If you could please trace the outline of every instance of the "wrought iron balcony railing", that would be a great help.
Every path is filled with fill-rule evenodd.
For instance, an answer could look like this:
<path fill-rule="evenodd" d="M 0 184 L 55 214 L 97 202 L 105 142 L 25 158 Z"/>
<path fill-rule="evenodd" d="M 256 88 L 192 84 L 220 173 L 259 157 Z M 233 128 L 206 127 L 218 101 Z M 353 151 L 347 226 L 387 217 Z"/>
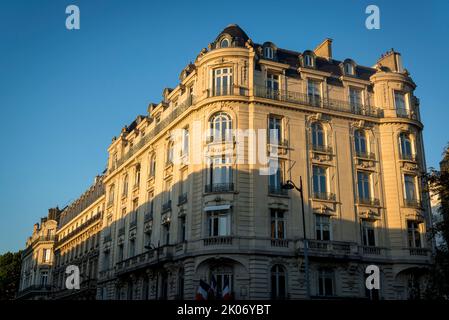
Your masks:
<path fill-rule="evenodd" d="M 146 213 L 145 212 L 144 218 L 144 222 L 147 222 L 153 219 L 153 211 L 151 211 Z"/>
<path fill-rule="evenodd" d="M 374 160 L 375 158 L 375 154 L 373 152 L 361 151 L 356 151 L 356 157 L 358 158 Z"/>
<path fill-rule="evenodd" d="M 383 113 L 382 109 L 373 106 L 359 105 L 355 106 L 348 101 L 324 98 L 317 96 L 291 91 L 277 91 L 261 86 L 254 86 L 254 95 L 258 97 L 263 98 L 299 104 L 315 107 L 361 115 L 373 117 L 383 117 Z"/>
<path fill-rule="evenodd" d="M 380 203 L 379 199 L 373 198 L 358 197 L 357 199 L 357 203 L 362 205 L 375 206 L 379 206 L 380 204 Z"/>
<path fill-rule="evenodd" d="M 412 154 L 401 154 L 400 156 L 401 160 L 413 161 L 414 163 L 416 160 L 416 156 Z"/>
<path fill-rule="evenodd" d="M 286 189 L 281 188 L 281 186 L 280 185 L 276 186 L 269 185 L 268 190 L 269 194 L 274 195 L 280 195 L 284 196 L 288 195 L 288 190 Z"/>
<path fill-rule="evenodd" d="M 328 153 L 332 153 L 332 147 L 328 146 L 320 145 L 316 145 L 312 144 L 312 150 L 317 152 Z"/>
<path fill-rule="evenodd" d="M 334 193 L 324 192 L 313 192 L 313 198 L 315 199 L 324 200 L 335 201 L 336 197 Z"/>
<path fill-rule="evenodd" d="M 212 183 L 214 184 L 209 184 L 205 185 L 205 193 L 211 193 L 226 192 L 230 192 L 234 191 L 234 184 L 232 183 Z"/>
<path fill-rule="evenodd" d="M 404 199 L 404 205 L 407 207 L 420 208 L 421 206 L 421 201 L 417 199 Z"/>

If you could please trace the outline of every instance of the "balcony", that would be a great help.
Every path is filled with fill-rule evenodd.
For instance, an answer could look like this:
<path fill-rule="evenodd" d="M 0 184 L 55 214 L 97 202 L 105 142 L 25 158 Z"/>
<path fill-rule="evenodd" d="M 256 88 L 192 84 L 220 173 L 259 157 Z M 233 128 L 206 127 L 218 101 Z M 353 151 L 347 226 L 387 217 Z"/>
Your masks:
<path fill-rule="evenodd" d="M 146 213 L 145 212 L 144 218 L 144 222 L 148 222 L 152 220 L 153 218 L 153 212 L 151 211 Z"/>
<path fill-rule="evenodd" d="M 361 249 L 363 250 L 361 250 L 364 255 L 381 255 L 382 251 L 382 248 L 374 246 L 362 246 Z"/>
<path fill-rule="evenodd" d="M 288 190 L 286 189 L 281 188 L 281 186 L 273 186 L 269 185 L 268 190 L 269 195 L 282 196 L 288 196 Z"/>
<path fill-rule="evenodd" d="M 416 156 L 412 154 L 400 154 L 400 159 L 406 161 L 416 162 Z"/>
<path fill-rule="evenodd" d="M 209 184 L 205 185 L 205 193 L 217 193 L 230 192 L 234 191 L 234 184 L 232 183 L 212 183 L 214 184 Z"/>
<path fill-rule="evenodd" d="M 316 145 L 312 145 L 312 149 L 314 152 L 318 152 L 322 153 L 331 154 L 332 152 L 332 147 L 328 146 Z"/>
<path fill-rule="evenodd" d="M 382 109 L 375 107 L 359 105 L 361 106 L 354 106 L 348 101 L 332 99 L 322 98 L 318 96 L 311 96 L 302 93 L 291 91 L 277 91 L 261 86 L 254 86 L 254 95 L 257 97 L 291 103 L 337 111 L 372 117 L 383 117 Z"/>
<path fill-rule="evenodd" d="M 178 205 L 181 205 L 187 203 L 188 197 L 187 198 L 187 193 L 182 193 L 184 194 L 179 195 L 178 200 Z"/>
<path fill-rule="evenodd" d="M 217 246 L 224 245 L 232 245 L 232 237 L 230 236 L 218 236 L 216 237 L 211 237 L 204 239 L 203 238 L 203 242 L 204 246 L 214 246 L 219 245 Z"/>
<path fill-rule="evenodd" d="M 168 201 L 162 204 L 162 213 L 167 213 L 165 212 L 171 211 L 172 207 L 172 202 L 173 201 L 169 200 Z"/>
<path fill-rule="evenodd" d="M 324 192 L 313 192 L 313 198 L 317 200 L 335 201 L 336 200 L 336 196 L 334 193 Z"/>
<path fill-rule="evenodd" d="M 417 199 L 404 199 L 404 205 L 405 207 L 416 208 L 421 208 L 421 201 Z"/>
<path fill-rule="evenodd" d="M 289 241 L 286 239 L 271 239 L 271 246 L 274 247 L 279 247 L 288 248 L 289 246 Z"/>
<path fill-rule="evenodd" d="M 380 203 L 379 199 L 373 198 L 369 198 L 359 197 L 357 198 L 357 202 L 359 205 L 374 206 L 379 206 L 380 204 Z"/>
<path fill-rule="evenodd" d="M 417 120 L 417 117 L 414 111 L 413 110 L 405 109 L 396 109 L 396 113 L 397 117 L 401 118 L 412 119 Z"/>
<path fill-rule="evenodd" d="M 313 240 L 308 240 L 308 248 L 309 248 L 311 252 L 324 253 L 328 254 L 329 253 L 342 254 L 346 255 L 351 253 L 351 244 L 346 242 L 331 241 Z"/>
<path fill-rule="evenodd" d="M 412 256 L 428 256 L 429 250 L 425 248 L 409 248 L 409 254 Z"/>
<path fill-rule="evenodd" d="M 370 152 L 356 151 L 356 157 L 359 158 L 364 159 L 375 160 L 375 154 L 372 152 Z"/>

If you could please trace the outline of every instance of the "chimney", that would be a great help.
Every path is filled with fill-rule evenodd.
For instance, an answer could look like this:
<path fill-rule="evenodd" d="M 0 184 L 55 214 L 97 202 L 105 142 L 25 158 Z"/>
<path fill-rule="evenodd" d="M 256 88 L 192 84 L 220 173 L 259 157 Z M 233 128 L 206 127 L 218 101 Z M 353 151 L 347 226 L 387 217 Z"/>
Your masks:
<path fill-rule="evenodd" d="M 391 49 L 381 56 L 381 58 L 377 61 L 377 65 L 381 67 L 389 69 L 388 70 L 388 71 L 395 72 L 400 72 L 400 73 L 404 71 L 403 67 L 402 62 L 401 54 Z"/>
<path fill-rule="evenodd" d="M 325 39 L 325 40 L 314 49 L 314 52 L 317 56 L 325 58 L 328 60 L 331 60 L 332 58 L 332 39 L 328 38 Z"/>

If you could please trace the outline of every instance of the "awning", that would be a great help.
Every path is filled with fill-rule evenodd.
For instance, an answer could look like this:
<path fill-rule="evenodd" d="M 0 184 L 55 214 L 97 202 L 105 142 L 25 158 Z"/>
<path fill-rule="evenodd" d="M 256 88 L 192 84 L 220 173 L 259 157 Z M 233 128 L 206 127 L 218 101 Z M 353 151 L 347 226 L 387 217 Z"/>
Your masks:
<path fill-rule="evenodd" d="M 204 208 L 204 211 L 208 212 L 209 211 L 213 211 L 226 210 L 230 209 L 231 205 L 230 204 L 226 204 L 224 205 L 208 206 Z"/>

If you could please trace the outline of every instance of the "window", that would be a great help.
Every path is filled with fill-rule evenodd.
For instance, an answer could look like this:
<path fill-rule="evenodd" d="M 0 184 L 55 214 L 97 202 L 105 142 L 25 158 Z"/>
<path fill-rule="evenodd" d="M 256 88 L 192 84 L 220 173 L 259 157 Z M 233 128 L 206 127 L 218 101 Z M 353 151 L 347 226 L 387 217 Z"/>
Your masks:
<path fill-rule="evenodd" d="M 165 245 L 169 245 L 170 243 L 170 223 L 167 223 L 162 226 L 162 233 L 163 237 L 165 240 Z"/>
<path fill-rule="evenodd" d="M 273 48 L 268 46 L 267 46 L 265 47 L 264 48 L 264 57 L 267 59 L 273 59 L 274 55 L 273 52 Z"/>
<path fill-rule="evenodd" d="M 415 221 L 409 220 L 407 221 L 408 241 L 408 246 L 411 248 L 421 248 L 421 240 L 419 228 L 419 223 Z"/>
<path fill-rule="evenodd" d="M 151 177 L 155 177 L 156 167 L 156 158 L 155 154 L 153 154 L 150 156 L 149 167 L 149 176 Z"/>
<path fill-rule="evenodd" d="M 406 203 L 411 204 L 412 204 L 416 203 L 417 199 L 416 193 L 415 176 L 407 174 L 404 175 L 405 193 L 405 197 Z"/>
<path fill-rule="evenodd" d="M 313 188 L 314 196 L 318 198 L 322 198 L 327 192 L 327 179 L 326 168 L 319 166 L 313 166 Z"/>
<path fill-rule="evenodd" d="M 345 69 L 345 74 L 348 75 L 354 75 L 354 66 L 350 63 L 345 63 L 344 67 Z"/>
<path fill-rule="evenodd" d="M 369 173 L 361 171 L 357 171 L 358 194 L 358 198 L 363 202 L 365 202 L 369 201 L 371 197 L 370 186 L 370 177 Z"/>
<path fill-rule="evenodd" d="M 124 245 L 122 244 L 121 243 L 118 247 L 118 261 L 122 261 L 124 257 Z"/>
<path fill-rule="evenodd" d="M 134 212 L 135 216 L 137 215 L 138 207 L 138 198 L 134 198 L 136 199 L 133 199 L 132 206 L 133 214 Z"/>
<path fill-rule="evenodd" d="M 279 95 L 279 75 L 273 74 L 268 73 L 267 76 L 266 86 L 267 88 L 267 98 L 273 99 L 277 99 Z"/>
<path fill-rule="evenodd" d="M 207 172 L 208 178 L 207 176 L 208 183 L 210 190 L 207 190 L 207 192 L 232 191 L 233 187 L 233 172 L 231 158 L 224 156 L 217 156 L 209 159 L 209 166 Z"/>
<path fill-rule="evenodd" d="M 213 70 L 213 95 L 216 96 L 227 95 L 232 94 L 232 86 L 233 82 L 232 75 L 232 68 L 220 68 L 222 69 L 217 69 Z"/>
<path fill-rule="evenodd" d="M 314 65 L 314 60 L 312 56 L 308 54 L 304 56 L 304 66 L 307 67 L 313 67 Z"/>
<path fill-rule="evenodd" d="M 183 130 L 182 143 L 182 147 L 181 152 L 182 156 L 183 156 L 187 157 L 189 153 L 189 130 L 188 128 L 184 128 Z"/>
<path fill-rule="evenodd" d="M 352 88 L 349 88 L 349 101 L 353 112 L 360 113 L 362 105 L 362 90 L 354 88 L 350 87 Z"/>
<path fill-rule="evenodd" d="M 173 163 L 174 155 L 174 145 L 173 141 L 169 141 L 168 146 L 167 144 L 167 149 L 166 164 L 168 165 Z"/>
<path fill-rule="evenodd" d="M 140 164 L 137 164 L 135 168 L 134 187 L 138 187 L 140 183 Z"/>
<path fill-rule="evenodd" d="M 208 237 L 229 236 L 230 234 L 230 215 L 229 210 L 221 210 L 219 211 L 211 211 L 208 215 Z"/>
<path fill-rule="evenodd" d="M 400 141 L 400 146 L 401 158 L 404 159 L 409 159 L 409 160 L 413 158 L 412 153 L 413 155 L 412 149 L 412 145 L 411 140 L 409 134 L 402 132 L 399 137 Z"/>
<path fill-rule="evenodd" d="M 47 286 L 48 282 L 48 272 L 46 271 L 42 271 L 41 274 L 41 285 L 43 286 Z"/>
<path fill-rule="evenodd" d="M 147 230 L 146 230 L 144 234 L 144 246 L 145 248 L 150 246 L 151 244 L 151 240 L 152 230 L 151 228 Z"/>
<path fill-rule="evenodd" d="M 285 239 L 285 226 L 284 215 L 284 211 L 276 209 L 270 209 L 271 215 L 271 238 L 274 239 Z"/>
<path fill-rule="evenodd" d="M 129 257 L 133 257 L 135 254 L 135 239 L 131 239 L 129 242 Z"/>
<path fill-rule="evenodd" d="M 115 190 L 115 185 L 111 185 L 109 189 L 109 195 L 108 204 L 112 204 L 114 201 L 115 194 L 114 196 Z"/>
<path fill-rule="evenodd" d="M 223 39 L 222 41 L 221 39 L 220 46 L 221 48 L 225 48 L 229 47 L 229 40 L 227 39 Z"/>
<path fill-rule="evenodd" d="M 313 105 L 314 106 L 319 106 L 321 105 L 321 101 L 320 96 L 321 98 L 320 89 L 320 82 L 314 80 L 308 79 L 307 84 L 307 91 L 309 103 Z"/>
<path fill-rule="evenodd" d="M 324 147 L 325 145 L 325 138 L 323 127 L 320 123 L 316 122 L 314 122 L 311 127 L 312 127 L 312 144 L 314 148 L 315 149 L 319 149 Z"/>
<path fill-rule="evenodd" d="M 366 156 L 367 154 L 367 144 L 365 132 L 362 130 L 355 130 L 354 133 L 354 145 L 356 153 L 359 156 Z"/>
<path fill-rule="evenodd" d="M 215 277 L 216 283 L 216 297 L 219 299 L 224 299 L 223 295 L 227 293 L 231 295 L 232 289 L 233 276 L 232 271 L 227 271 L 215 270 L 211 276 L 211 277 Z M 226 286 L 228 288 L 225 290 Z"/>
<path fill-rule="evenodd" d="M 50 262 L 51 254 L 51 250 L 49 249 L 43 249 L 43 261 L 46 262 Z"/>
<path fill-rule="evenodd" d="M 334 294 L 334 274 L 332 270 L 324 269 L 322 269 L 318 271 L 318 295 L 321 296 L 333 296 Z"/>
<path fill-rule="evenodd" d="M 316 234 L 316 238 L 317 240 L 326 241 L 330 241 L 330 217 L 326 215 L 316 215 L 315 218 L 316 223 L 315 224 Z"/>
<path fill-rule="evenodd" d="M 364 246 L 376 246 L 375 235 L 375 230 L 374 223 L 371 221 L 363 220 L 362 223 L 362 242 Z"/>
<path fill-rule="evenodd" d="M 186 241 L 186 220 L 185 216 L 179 218 L 179 232 L 180 236 L 179 238 L 180 242 L 182 242 Z"/>
<path fill-rule="evenodd" d="M 276 265 L 272 267 L 271 272 L 271 298 L 274 300 L 281 299 L 285 299 L 286 297 L 286 279 L 285 270 L 283 266 L 279 265 Z"/>
<path fill-rule="evenodd" d="M 268 131 L 269 137 L 269 142 L 270 144 L 279 145 L 282 140 L 282 118 L 278 116 L 271 115 L 269 118 L 269 133 Z"/>
<path fill-rule="evenodd" d="M 128 175 L 125 175 L 124 179 L 123 180 L 123 196 L 126 196 L 128 193 L 128 179 L 129 181 Z"/>
<path fill-rule="evenodd" d="M 210 136 L 213 141 L 230 141 L 232 136 L 232 122 L 231 118 L 228 114 L 223 112 L 215 113 L 211 118 L 209 122 L 210 126 Z"/>
<path fill-rule="evenodd" d="M 396 111 L 398 116 L 403 116 L 408 114 L 408 110 L 406 100 L 405 94 L 401 92 L 397 91 L 394 92 L 395 105 Z"/>
<path fill-rule="evenodd" d="M 287 194 L 287 190 L 283 189 L 282 188 L 282 184 L 284 181 L 284 162 L 279 160 L 279 158 L 275 159 L 270 159 L 269 162 L 270 169 L 269 182 L 269 193 L 274 194 Z"/>

